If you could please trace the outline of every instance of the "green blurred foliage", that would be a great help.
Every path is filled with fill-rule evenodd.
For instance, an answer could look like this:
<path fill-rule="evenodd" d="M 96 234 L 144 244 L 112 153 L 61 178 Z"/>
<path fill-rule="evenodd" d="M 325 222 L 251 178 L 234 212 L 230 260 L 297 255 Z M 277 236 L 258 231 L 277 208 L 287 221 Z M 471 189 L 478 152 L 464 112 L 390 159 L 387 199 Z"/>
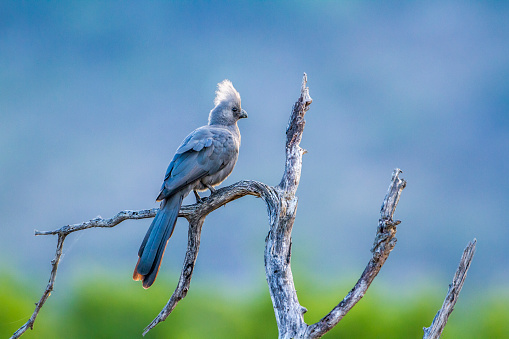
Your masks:
<path fill-rule="evenodd" d="M 30 338 L 140 338 L 143 330 L 165 304 L 169 296 L 169 288 L 174 285 L 163 279 L 146 292 L 136 283 L 119 278 L 107 280 L 90 282 L 85 279 L 74 282 L 72 295 L 62 295 L 56 290 L 41 311 L 32 331 L 28 331 L 23 337 Z M 173 313 L 145 337 L 152 338 L 277 338 L 277 330 L 270 297 L 267 289 L 244 295 L 236 291 L 218 291 L 199 284 L 193 285 L 187 297 L 179 303 Z M 422 326 L 429 326 L 445 295 L 444 290 L 420 288 L 406 296 L 401 293 L 377 286 L 372 286 L 365 296 L 325 338 L 422 338 Z M 469 300 L 462 302 L 461 298 L 446 327 L 442 338 L 507 338 L 509 333 L 509 293 L 505 291 L 492 291 L 489 297 L 469 305 Z M 4 276 L 0 282 L 0 337 L 7 338 L 28 319 L 33 311 L 34 303 L 40 296 L 36 295 L 41 287 L 36 288 Z M 297 284 L 301 304 L 309 310 L 305 316 L 306 323 L 313 323 L 328 312 L 350 290 L 345 285 L 331 286 L 317 286 L 310 283 Z"/>

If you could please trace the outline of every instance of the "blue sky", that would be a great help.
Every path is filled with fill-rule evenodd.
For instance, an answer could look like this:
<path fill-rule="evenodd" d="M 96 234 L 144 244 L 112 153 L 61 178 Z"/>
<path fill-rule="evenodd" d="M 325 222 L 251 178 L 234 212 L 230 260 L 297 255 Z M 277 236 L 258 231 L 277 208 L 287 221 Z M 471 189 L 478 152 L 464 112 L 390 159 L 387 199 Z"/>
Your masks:
<path fill-rule="evenodd" d="M 483 285 L 507 287 L 509 267 L 505 256 L 509 234 L 506 214 L 509 204 L 509 5 L 501 2 L 332 2 L 149 2 L 70 2 L 64 3 L 11 1 L 0 4 L 0 204 L 1 226 L 0 253 L 15 274 L 45 281 L 56 239 L 33 236 L 33 229 L 47 230 L 101 216 L 108 217 L 121 210 L 152 208 L 169 161 L 183 138 L 193 129 L 206 123 L 217 83 L 228 77 L 240 92 L 249 119 L 241 121 L 242 144 L 238 165 L 225 185 L 246 178 L 277 185 L 284 166 L 284 131 L 292 105 L 298 96 L 303 72 L 307 72 L 312 102 L 302 144 L 309 153 L 305 155 L 299 192 L 299 209 L 293 235 L 293 267 L 303 275 L 324 280 L 358 276 L 367 262 L 379 215 L 379 209 L 394 167 L 400 167 L 408 182 L 395 215 L 403 221 L 398 230 L 398 243 L 378 280 L 402 289 L 426 281 L 449 283 L 465 245 L 475 237 L 479 245 L 465 289 L 474 292 Z M 263 247 L 268 226 L 263 201 L 245 197 L 210 215 L 206 221 L 196 278 L 224 280 L 236 276 L 239 284 L 264 284 Z M 111 230 L 91 230 L 70 238 L 59 279 L 82 275 L 83 267 L 97 267 L 130 277 L 137 250 L 150 221 L 128 222 Z M 176 279 L 185 252 L 186 224 L 180 220 L 163 262 L 162 273 Z"/>

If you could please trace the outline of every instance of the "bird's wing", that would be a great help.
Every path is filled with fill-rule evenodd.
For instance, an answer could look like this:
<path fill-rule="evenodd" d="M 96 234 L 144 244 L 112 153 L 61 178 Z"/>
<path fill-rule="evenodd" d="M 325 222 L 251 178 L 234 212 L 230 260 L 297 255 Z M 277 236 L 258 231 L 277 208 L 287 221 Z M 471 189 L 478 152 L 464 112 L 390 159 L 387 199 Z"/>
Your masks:
<path fill-rule="evenodd" d="M 211 144 L 214 137 L 213 129 L 208 126 L 204 126 L 197 129 L 187 136 L 176 151 L 176 154 L 182 154 L 190 150 L 199 151 L 206 147 L 210 147 Z"/>
<path fill-rule="evenodd" d="M 230 148 L 228 145 L 233 143 L 233 137 L 230 132 L 226 130 L 223 131 L 205 127 L 196 130 L 186 138 L 177 150 L 173 158 L 168 167 L 164 181 L 159 195 L 156 200 L 163 199 L 186 186 L 187 185 L 208 175 L 213 174 L 225 167 L 228 150 L 224 150 Z"/>

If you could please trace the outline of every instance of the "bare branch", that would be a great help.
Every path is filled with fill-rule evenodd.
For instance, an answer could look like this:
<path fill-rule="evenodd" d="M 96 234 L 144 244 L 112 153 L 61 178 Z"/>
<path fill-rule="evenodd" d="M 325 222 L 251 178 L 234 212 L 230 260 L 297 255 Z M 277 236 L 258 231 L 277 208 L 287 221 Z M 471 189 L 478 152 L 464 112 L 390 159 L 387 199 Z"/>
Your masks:
<path fill-rule="evenodd" d="M 181 274 L 176 289 L 160 313 L 144 330 L 143 336 L 169 316 L 178 303 L 187 295 L 198 254 L 203 224 L 207 215 L 221 206 L 246 195 L 260 197 L 265 201 L 269 217 L 270 229 L 266 239 L 264 256 L 267 281 L 275 312 L 280 338 L 317 338 L 322 336 L 335 326 L 344 316 L 363 296 L 385 262 L 396 243 L 396 227 L 400 222 L 392 219 L 402 191 L 407 183 L 398 177 L 402 170 L 396 169 L 393 174 L 391 183 L 381 208 L 381 216 L 372 250 L 373 256 L 355 286 L 341 302 L 327 315 L 318 322 L 309 326 L 304 321 L 303 315 L 307 310 L 299 303 L 295 288 L 290 264 L 292 241 L 291 236 L 298 204 L 296 193 L 300 180 L 303 154 L 307 152 L 300 147 L 305 124 L 304 117 L 312 102 L 307 85 L 307 75 L 304 74 L 299 98 L 293 107 L 286 133 L 286 157 L 284 174 L 278 186 L 271 186 L 255 181 L 241 181 L 229 186 L 219 189 L 208 197 L 193 205 L 182 206 L 179 215 L 189 221 L 188 244 Z M 31 328 L 40 309 L 52 291 L 65 237 L 70 233 L 96 227 L 113 227 L 128 219 L 139 219 L 155 217 L 158 208 L 135 211 L 122 211 L 110 219 L 97 218 L 78 224 L 65 226 L 55 231 L 35 232 L 36 235 L 58 235 L 58 244 L 49 283 L 30 320 L 14 334 L 12 338 L 17 338 L 23 334 L 27 328 Z"/>
<path fill-rule="evenodd" d="M 261 182 L 250 180 L 244 180 L 216 190 L 216 192 L 208 197 L 204 197 L 201 202 L 192 205 L 182 206 L 179 216 L 184 217 L 190 221 L 192 219 L 204 217 L 218 208 L 232 201 L 247 195 L 252 195 L 266 200 L 266 197 L 271 195 L 271 187 Z"/>
<path fill-rule="evenodd" d="M 74 232 L 96 227 L 113 227 L 125 220 L 130 219 L 141 219 L 154 217 L 158 210 L 157 208 L 136 211 L 126 210 L 119 212 L 113 218 L 105 219 L 99 216 L 89 221 L 78 224 L 64 226 L 54 231 L 42 231 L 42 232 L 35 230 L 35 235 L 58 235 L 56 251 L 54 259 L 51 261 L 52 267 L 48 284 L 39 302 L 36 303 L 36 307 L 32 315 L 28 321 L 14 333 L 11 339 L 19 338 L 28 328 L 33 329 L 34 322 L 44 304 L 51 294 L 56 279 L 56 275 L 62 252 L 64 242 L 67 235 Z"/>
<path fill-rule="evenodd" d="M 193 205 L 185 206 L 181 208 L 180 215 L 187 218 L 189 222 L 188 239 L 188 245 L 183 266 L 177 287 L 167 303 L 158 315 L 144 330 L 143 335 L 145 335 L 158 324 L 166 319 L 171 313 L 176 306 L 178 302 L 186 296 L 190 286 L 192 275 L 198 254 L 201 236 L 202 227 L 206 216 L 213 211 L 227 203 L 246 195 L 252 195 L 263 198 L 266 202 L 270 200 L 272 189 L 266 185 L 262 183 L 254 181 L 241 181 L 230 186 L 219 189 L 209 197 L 203 198 L 201 202 Z"/>
<path fill-rule="evenodd" d="M 204 220 L 204 218 L 200 218 L 196 223 L 190 223 L 188 233 L 188 246 L 183 266 L 178 284 L 173 294 L 165 306 L 154 320 L 144 329 L 143 336 L 144 336 L 153 328 L 158 324 L 166 319 L 176 306 L 178 302 L 186 296 L 189 289 L 192 275 L 198 254 L 201 236 L 201 232 Z"/>
<path fill-rule="evenodd" d="M 302 155 L 307 152 L 300 147 L 300 143 L 304 129 L 305 123 L 304 117 L 310 106 L 312 99 L 309 94 L 309 89 L 307 86 L 307 76 L 304 72 L 302 83 L 301 92 L 300 96 L 294 105 L 292 111 L 286 131 L 286 158 L 284 175 L 279 186 L 294 197 L 300 180 L 302 164 Z"/>
<path fill-rule="evenodd" d="M 303 318 L 306 309 L 299 304 L 295 288 L 290 264 L 292 240 L 291 233 L 296 215 L 298 199 L 295 195 L 299 184 L 302 164 L 302 156 L 305 152 L 300 146 L 305 123 L 304 117 L 312 101 L 307 86 L 307 76 L 304 72 L 300 96 L 294 105 L 286 132 L 286 155 L 285 170 L 280 184 L 274 188 L 271 205 L 266 199 L 270 221 L 270 230 L 266 240 L 264 256 L 267 282 L 269 286 L 270 293 L 274 308 L 280 338 L 292 338 L 299 337 L 307 327 Z"/>
<path fill-rule="evenodd" d="M 218 208 L 230 202 L 246 195 L 253 195 L 262 198 L 267 201 L 266 197 L 270 197 L 273 193 L 271 188 L 260 182 L 245 180 L 217 190 L 214 194 L 205 198 L 199 203 L 182 207 L 179 216 L 187 218 L 190 223 L 187 252 L 179 284 L 171 299 L 155 320 L 146 328 L 145 333 L 167 317 L 180 299 L 185 298 L 198 252 L 201 228 L 206 215 Z M 28 328 L 32 329 L 36 318 L 40 310 L 50 295 L 53 288 L 65 238 L 68 234 L 90 228 L 108 228 L 113 227 L 126 220 L 135 219 L 153 218 L 160 209 L 154 208 L 134 211 L 130 210 L 121 211 L 111 218 L 105 219 L 99 216 L 91 220 L 77 224 L 67 225 L 52 231 L 35 231 L 35 235 L 58 235 L 55 258 L 51 261 L 52 265 L 49 282 L 40 300 L 36 305 L 36 309 L 29 320 L 13 334 L 12 339 L 20 337 Z"/>
<path fill-rule="evenodd" d="M 364 271 L 354 287 L 340 303 L 328 314 L 318 322 L 309 326 L 305 337 L 310 338 L 319 338 L 332 329 L 350 310 L 364 295 L 372 282 L 379 272 L 395 245 L 397 240 L 395 237 L 396 231 L 396 227 L 401 221 L 393 221 L 393 215 L 402 191 L 406 185 L 406 181 L 398 177 L 401 169 L 395 169 L 393 173 L 391 183 L 381 208 L 381 216 L 374 243 L 372 250 L 373 256 L 367 265 Z"/>
<path fill-rule="evenodd" d="M 467 246 L 464 251 L 457 270 L 452 282 L 449 286 L 449 289 L 442 306 L 435 316 L 430 327 L 422 329 L 424 330 L 423 339 L 438 339 L 440 337 L 449 317 L 453 310 L 465 280 L 467 273 L 474 255 L 477 240 L 474 238 Z"/>
<path fill-rule="evenodd" d="M 196 213 L 205 215 L 222 206 L 245 195 L 252 195 L 260 197 L 263 195 L 265 184 L 249 180 L 245 180 L 217 190 L 217 194 L 203 198 L 202 202 L 192 205 L 182 206 L 179 216 L 184 217 L 188 219 Z M 84 230 L 90 228 L 110 228 L 115 226 L 126 220 L 133 219 L 133 220 L 149 218 L 153 218 L 159 210 L 159 208 L 151 208 L 153 209 L 133 210 L 124 210 L 119 212 L 114 216 L 105 220 L 100 216 L 82 223 L 64 226 L 56 230 L 50 231 L 41 231 L 35 230 L 34 235 L 52 235 L 63 234 L 67 235 L 74 232 Z"/>
<path fill-rule="evenodd" d="M 65 238 L 67 234 L 63 233 L 58 233 L 57 247 L 54 259 L 51 261 L 52 267 L 48 284 L 40 300 L 36 303 L 36 307 L 30 319 L 11 336 L 11 339 L 19 338 L 28 328 L 32 329 L 36 318 L 40 310 L 50 295 L 54 285 L 59 262 L 62 254 L 62 249 Z"/>
<path fill-rule="evenodd" d="M 136 219 L 153 218 L 159 210 L 157 207 L 152 209 L 147 209 L 135 211 L 131 210 L 125 210 L 121 211 L 114 216 L 108 219 L 104 219 L 100 216 L 88 221 L 77 224 L 69 225 L 64 226 L 59 229 L 52 231 L 39 231 L 35 230 L 35 235 L 50 235 L 63 234 L 67 235 L 74 232 L 96 227 L 101 228 L 109 228 L 113 227 L 126 220 L 131 219 Z"/>

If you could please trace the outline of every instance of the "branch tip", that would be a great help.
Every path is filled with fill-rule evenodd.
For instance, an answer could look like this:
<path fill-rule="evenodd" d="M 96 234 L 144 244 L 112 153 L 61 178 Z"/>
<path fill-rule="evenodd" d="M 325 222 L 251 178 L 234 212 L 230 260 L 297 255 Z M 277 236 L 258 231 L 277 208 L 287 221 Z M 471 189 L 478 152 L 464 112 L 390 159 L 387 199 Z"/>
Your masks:
<path fill-rule="evenodd" d="M 308 107 L 312 102 L 313 101 L 309 94 L 309 89 L 307 86 L 307 75 L 308 74 L 304 73 L 301 88 L 301 98 L 305 109 L 309 108 Z"/>
<path fill-rule="evenodd" d="M 457 301 L 465 280 L 466 276 L 474 255 L 477 240 L 474 238 L 465 248 L 453 280 L 449 285 L 448 291 L 442 306 L 435 316 L 429 328 L 423 327 L 424 332 L 423 339 L 439 339 L 450 315 L 452 312 Z"/>
<path fill-rule="evenodd" d="M 305 90 L 307 83 L 307 73 L 305 72 L 304 71 L 303 76 L 301 88 L 301 92 L 303 92 Z"/>
<path fill-rule="evenodd" d="M 337 306 L 317 323 L 309 326 L 305 324 L 303 316 L 308 310 L 298 302 L 290 267 L 291 247 L 291 229 L 295 215 L 297 200 L 295 194 L 300 180 L 302 157 L 308 151 L 299 147 L 305 123 L 304 116 L 313 100 L 310 96 L 307 84 L 307 75 L 304 71 L 303 75 L 300 96 L 294 106 L 287 129 L 287 153 L 285 173 L 279 186 L 268 186 L 262 183 L 253 181 L 242 181 L 215 191 L 211 189 L 211 195 L 192 205 L 182 206 L 178 216 L 186 218 L 189 222 L 188 245 L 180 278 L 175 290 L 165 306 L 142 333 L 143 337 L 171 314 L 178 302 L 187 295 L 199 248 L 202 226 L 206 216 L 219 207 L 246 195 L 261 197 L 267 205 L 271 227 L 266 239 L 265 265 L 267 277 L 281 337 L 295 337 L 318 338 L 334 327 L 364 295 L 387 259 L 396 242 L 396 226 L 402 221 L 392 219 L 402 191 L 406 185 L 406 180 L 399 178 L 402 169 L 395 168 L 392 174 L 391 183 L 383 202 L 372 257 L 355 286 Z M 16 332 L 12 338 L 18 338 L 28 328 L 32 329 L 37 314 L 51 293 L 62 252 L 63 243 L 68 234 L 90 228 L 99 227 L 103 228 L 112 227 L 128 219 L 140 219 L 154 217 L 159 209 L 153 209 L 134 211 L 127 210 L 121 211 L 111 218 L 105 220 L 99 215 L 93 219 L 79 224 L 67 225 L 57 230 L 42 232 L 34 229 L 34 235 L 58 235 L 58 242 L 55 257 L 51 262 L 53 266 L 50 277 L 50 282 L 42 298 L 36 305 L 36 310 L 28 322 Z M 272 285 L 267 264 L 269 237 L 289 226 L 288 231 L 284 235 L 285 239 L 289 236 L 289 244 L 286 248 L 286 257 L 269 256 L 276 259 L 272 266 L 282 268 L 272 273 L 289 272 L 288 279 L 282 283 L 275 278 Z M 462 259 L 467 258 L 465 275 L 475 250 L 476 238 L 465 249 Z M 277 307 L 275 300 L 282 298 L 279 289 L 288 292 L 289 299 L 284 301 L 285 307 Z M 284 200 L 284 208 L 293 212 L 287 213 L 288 219 L 275 220 L 279 215 L 273 211 L 280 211 Z M 275 236 L 272 243 L 283 248 L 284 239 Z M 282 323 L 287 323 L 292 326 L 284 325 L 287 336 L 282 335 Z M 450 289 L 456 291 L 456 275 Z M 458 293 L 464 280 L 463 275 Z"/>
<path fill-rule="evenodd" d="M 400 222 L 399 220 L 393 221 L 392 218 L 400 196 L 404 186 L 405 181 L 399 178 L 399 174 L 403 172 L 398 168 L 393 171 L 390 184 L 382 205 L 381 214 L 373 246 L 371 249 L 373 255 L 361 276 L 354 287 L 344 298 L 340 303 L 318 322 L 309 326 L 306 331 L 306 338 L 319 338 L 329 331 L 340 322 L 345 315 L 351 310 L 364 295 L 372 282 L 378 274 L 396 243 L 396 227 Z"/>

